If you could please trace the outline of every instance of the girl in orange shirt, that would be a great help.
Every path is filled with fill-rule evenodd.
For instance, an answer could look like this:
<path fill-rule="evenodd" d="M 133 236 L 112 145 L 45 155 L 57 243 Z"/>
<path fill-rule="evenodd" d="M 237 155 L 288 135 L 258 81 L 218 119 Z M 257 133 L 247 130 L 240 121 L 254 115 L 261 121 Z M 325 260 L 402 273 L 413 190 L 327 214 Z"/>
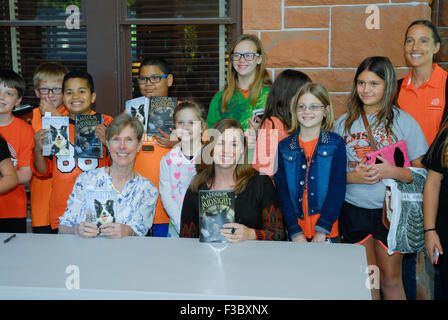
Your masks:
<path fill-rule="evenodd" d="M 292 100 L 296 95 L 300 87 L 311 80 L 305 73 L 295 70 L 286 69 L 275 80 L 268 96 L 264 113 L 260 123 L 253 161 L 253 167 L 258 171 L 267 175 L 272 176 L 276 171 L 277 167 L 275 159 L 278 145 L 278 143 L 289 135 L 288 131 L 291 127 L 291 115 L 290 108 Z"/>

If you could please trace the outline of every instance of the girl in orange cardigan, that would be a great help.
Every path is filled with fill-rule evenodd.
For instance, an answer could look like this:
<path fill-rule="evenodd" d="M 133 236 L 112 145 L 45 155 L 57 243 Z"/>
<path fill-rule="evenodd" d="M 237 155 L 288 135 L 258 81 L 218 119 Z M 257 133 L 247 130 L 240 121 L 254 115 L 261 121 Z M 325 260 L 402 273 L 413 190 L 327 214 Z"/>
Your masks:
<path fill-rule="evenodd" d="M 290 106 L 298 92 L 300 87 L 307 82 L 311 82 L 311 80 L 305 73 L 295 70 L 287 69 L 280 74 L 274 81 L 267 100 L 264 114 L 261 120 L 253 161 L 253 167 L 258 171 L 272 177 L 277 168 L 276 159 L 276 155 L 278 143 L 289 135 L 288 131 L 291 127 L 291 121 Z"/>

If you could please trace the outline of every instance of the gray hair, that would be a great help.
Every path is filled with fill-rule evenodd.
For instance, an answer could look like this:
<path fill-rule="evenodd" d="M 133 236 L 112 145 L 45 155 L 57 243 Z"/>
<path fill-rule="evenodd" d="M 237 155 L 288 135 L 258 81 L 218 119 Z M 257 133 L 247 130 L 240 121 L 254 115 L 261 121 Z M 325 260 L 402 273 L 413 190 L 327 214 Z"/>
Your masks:
<path fill-rule="evenodd" d="M 113 137 L 120 134 L 123 129 L 127 126 L 129 126 L 134 129 L 138 142 L 143 138 L 144 128 L 140 121 L 136 118 L 132 117 L 128 114 L 121 114 L 116 117 L 113 120 L 106 128 L 106 140 L 109 141 Z"/>

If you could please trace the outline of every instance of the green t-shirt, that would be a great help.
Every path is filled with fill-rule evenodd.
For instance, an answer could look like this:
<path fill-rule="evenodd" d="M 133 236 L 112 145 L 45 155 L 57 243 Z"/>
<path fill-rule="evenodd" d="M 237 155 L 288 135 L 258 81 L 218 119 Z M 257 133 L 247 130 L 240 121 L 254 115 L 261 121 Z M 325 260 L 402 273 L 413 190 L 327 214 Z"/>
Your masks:
<path fill-rule="evenodd" d="M 244 130 L 248 130 L 248 122 L 252 117 L 253 110 L 264 108 L 266 103 L 270 88 L 270 87 L 263 86 L 255 107 L 250 104 L 250 95 L 248 99 L 246 99 L 239 89 L 232 97 L 227 107 L 228 111 L 223 113 L 221 110 L 222 103 L 222 99 L 223 91 L 218 92 L 213 98 L 210 104 L 207 119 L 207 127 L 210 128 L 218 121 L 224 118 L 232 118 L 238 120 L 241 124 Z"/>

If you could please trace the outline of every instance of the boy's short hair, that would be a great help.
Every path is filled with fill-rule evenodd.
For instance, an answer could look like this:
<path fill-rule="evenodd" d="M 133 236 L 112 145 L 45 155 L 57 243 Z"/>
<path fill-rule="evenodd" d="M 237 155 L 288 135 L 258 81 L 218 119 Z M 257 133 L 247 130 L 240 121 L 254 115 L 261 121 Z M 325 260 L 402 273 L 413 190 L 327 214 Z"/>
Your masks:
<path fill-rule="evenodd" d="M 46 80 L 47 81 L 62 81 L 64 77 L 68 72 L 68 69 L 64 66 L 58 63 L 54 62 L 45 62 L 38 66 L 33 76 L 33 84 L 36 89 L 39 85 L 40 81 Z"/>
<path fill-rule="evenodd" d="M 64 92 L 65 90 L 65 83 L 70 79 L 75 78 L 79 78 L 87 80 L 87 83 L 88 87 L 92 93 L 95 92 L 94 88 L 94 84 L 92 76 L 87 72 L 86 71 L 78 70 L 74 70 L 69 72 L 64 76 L 63 81 L 62 88 Z"/>
<path fill-rule="evenodd" d="M 165 74 L 172 74 L 172 70 L 171 68 L 165 59 L 161 58 L 154 58 L 148 57 L 150 58 L 145 58 L 141 63 L 139 69 L 139 73 L 140 71 L 140 69 L 145 66 L 155 66 L 159 67 L 161 71 Z"/>
<path fill-rule="evenodd" d="M 26 86 L 25 79 L 24 81 L 23 77 L 14 71 L 9 69 L 2 69 L 4 70 L 0 70 L 0 83 L 4 84 L 7 87 L 16 89 L 18 93 L 18 98 L 20 98 L 24 96 Z"/>

